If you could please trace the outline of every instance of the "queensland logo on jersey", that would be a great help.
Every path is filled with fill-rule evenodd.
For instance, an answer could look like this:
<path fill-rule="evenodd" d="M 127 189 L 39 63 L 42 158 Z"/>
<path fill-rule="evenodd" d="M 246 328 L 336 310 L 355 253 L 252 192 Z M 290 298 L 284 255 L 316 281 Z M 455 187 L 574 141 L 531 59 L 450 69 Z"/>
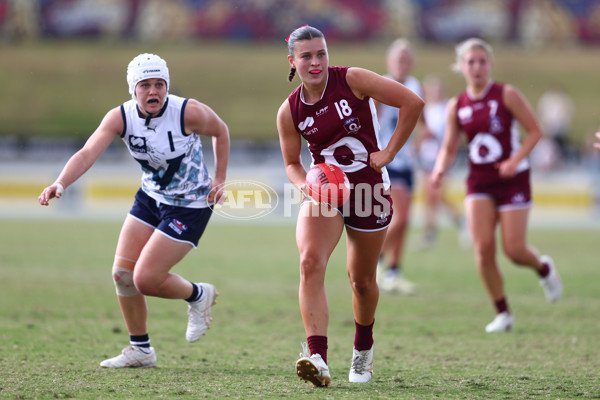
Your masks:
<path fill-rule="evenodd" d="M 169 223 L 169 227 L 178 234 L 180 235 L 184 232 L 188 230 L 188 226 L 176 219 L 174 219 Z"/>
<path fill-rule="evenodd" d="M 495 116 L 490 118 L 490 133 L 495 134 L 500 133 L 504 130 L 503 129 L 502 123 L 499 117 Z"/>
<path fill-rule="evenodd" d="M 129 136 L 129 147 L 132 152 L 140 153 L 144 153 L 145 154 L 148 152 L 146 142 L 146 138 L 142 137 L 133 136 Z"/>
<path fill-rule="evenodd" d="M 344 127 L 347 132 L 353 134 L 355 134 L 360 130 L 361 126 L 358 117 L 351 117 L 344 122 Z"/>
<path fill-rule="evenodd" d="M 473 110 L 470 106 L 466 106 L 459 109 L 457 114 L 459 119 L 462 121 L 464 121 L 472 119 L 473 111 Z"/>

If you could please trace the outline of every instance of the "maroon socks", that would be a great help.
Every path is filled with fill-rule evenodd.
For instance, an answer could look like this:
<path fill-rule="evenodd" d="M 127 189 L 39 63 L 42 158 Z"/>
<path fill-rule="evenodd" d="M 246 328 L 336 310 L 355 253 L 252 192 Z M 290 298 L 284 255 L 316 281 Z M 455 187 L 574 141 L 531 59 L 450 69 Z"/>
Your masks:
<path fill-rule="evenodd" d="M 495 306 L 498 314 L 502 313 L 503 312 L 508 311 L 508 307 L 507 302 L 505 298 L 502 298 L 494 303 Z"/>
<path fill-rule="evenodd" d="M 373 337 L 373 331 L 374 321 L 370 325 L 364 326 L 359 324 L 355 321 L 356 330 L 354 344 L 354 348 L 359 351 L 370 350 L 374 342 Z"/>
<path fill-rule="evenodd" d="M 541 278 L 545 278 L 550 272 L 550 268 L 548 264 L 547 263 L 543 263 L 542 265 L 542 269 L 536 271 Z"/>
<path fill-rule="evenodd" d="M 372 324 L 365 326 L 359 324 L 355 322 L 356 330 L 354 344 L 354 348 L 359 351 L 370 350 L 374 343 L 373 336 L 373 331 L 374 321 Z M 315 336 L 317 335 L 306 338 L 311 355 L 316 354 L 320 355 L 325 363 L 327 363 L 327 353 L 328 345 L 326 336 Z"/>
<path fill-rule="evenodd" d="M 322 358 L 325 363 L 327 363 L 327 347 L 328 349 L 327 340 L 327 336 L 309 336 L 307 340 L 308 345 L 311 355 L 315 354 L 319 354 Z"/>

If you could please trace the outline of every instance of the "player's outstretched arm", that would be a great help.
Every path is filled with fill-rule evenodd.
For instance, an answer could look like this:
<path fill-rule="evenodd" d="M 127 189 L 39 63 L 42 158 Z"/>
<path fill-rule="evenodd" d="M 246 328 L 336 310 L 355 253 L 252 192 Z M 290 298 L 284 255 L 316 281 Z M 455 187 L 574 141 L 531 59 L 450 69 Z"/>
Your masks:
<path fill-rule="evenodd" d="M 124 127 L 120 110 L 118 106 L 108 112 L 96 130 L 89 138 L 83 147 L 69 159 L 56 181 L 52 184 L 44 189 L 38 198 L 39 204 L 47 206 L 52 198 L 60 198 L 66 188 L 76 181 L 80 177 L 90 168 L 111 143 L 115 136 L 121 134 Z"/>
<path fill-rule="evenodd" d="M 228 162 L 230 151 L 230 139 L 228 127 L 222 119 L 208 106 L 194 99 L 189 99 L 186 107 L 184 116 L 186 133 L 194 133 L 212 137 L 213 150 L 215 161 L 215 171 L 212 184 L 212 189 L 207 199 L 211 203 L 218 203 L 224 199 L 225 193 L 223 189 L 223 185 L 226 179 Z"/>

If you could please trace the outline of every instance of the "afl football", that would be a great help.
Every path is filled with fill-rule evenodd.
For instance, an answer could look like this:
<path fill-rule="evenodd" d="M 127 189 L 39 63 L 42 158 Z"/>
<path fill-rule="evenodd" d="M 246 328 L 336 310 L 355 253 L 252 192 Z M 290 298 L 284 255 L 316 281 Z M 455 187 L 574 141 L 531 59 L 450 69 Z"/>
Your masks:
<path fill-rule="evenodd" d="M 308 172 L 306 178 L 306 187 L 310 196 L 316 201 L 320 203 L 326 203 L 334 207 L 339 207 L 345 203 L 350 196 L 350 183 L 345 173 L 336 165 L 325 163 L 321 163 L 313 166 Z"/>

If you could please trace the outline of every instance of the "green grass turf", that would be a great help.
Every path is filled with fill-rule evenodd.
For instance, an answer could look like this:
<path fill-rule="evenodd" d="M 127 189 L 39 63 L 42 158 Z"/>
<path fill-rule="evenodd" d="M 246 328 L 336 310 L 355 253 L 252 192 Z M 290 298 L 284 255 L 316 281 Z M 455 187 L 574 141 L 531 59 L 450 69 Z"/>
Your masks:
<path fill-rule="evenodd" d="M 126 81 L 126 66 L 135 55 L 144 52 L 157 53 L 168 61 L 170 72 L 172 93 L 195 98 L 210 105 L 228 124 L 233 139 L 277 140 L 275 121 L 277 110 L 286 97 L 299 83 L 297 77 L 292 84 L 287 81 L 289 70 L 286 45 L 282 42 L 241 43 L 201 41 L 153 44 L 128 42 L 114 43 L 87 41 L 52 41 L 16 44 L 0 44 L 2 59 L 0 66 L 0 119 L 0 136 L 13 135 L 52 137 L 76 137 L 83 140 L 91 134 L 107 111 L 130 98 Z M 600 124 L 597 108 L 597 71 L 600 64 L 600 48 L 556 48 L 532 49 L 494 44 L 495 62 L 492 76 L 499 81 L 510 83 L 520 89 L 534 107 L 544 91 L 554 86 L 562 87 L 573 99 L 577 110 L 570 138 L 574 143 L 585 144 Z M 455 95 L 464 88 L 464 79 L 449 69 L 455 58 L 453 45 L 430 45 L 415 42 L 417 57 L 413 75 L 421 79 L 431 74 L 440 76 L 447 86 L 448 95 Z M 382 74 L 386 72 L 385 57 L 388 42 L 351 44 L 340 42 L 329 42 L 330 65 L 344 65 L 368 68 Z"/>
<path fill-rule="evenodd" d="M 419 295 L 409 297 L 381 294 L 375 325 L 375 374 L 371 384 L 350 385 L 347 380 L 354 331 L 349 289 L 344 264 L 344 243 L 339 244 L 328 267 L 327 286 L 331 313 L 329 331 L 329 363 L 333 379 L 331 388 L 318 389 L 297 379 L 293 366 L 305 337 L 297 302 L 298 262 L 293 225 L 211 224 L 197 248 L 173 270 L 190 280 L 214 282 L 220 292 L 211 329 L 197 344 L 185 342 L 186 307 L 183 302 L 150 298 L 149 332 L 158 357 L 158 369 L 107 370 L 97 366 L 101 360 L 116 355 L 129 341 L 115 297 L 110 272 L 120 224 L 112 222 L 0 221 L 0 398 L 15 399 L 52 398 L 129 398 L 266 398 L 537 399 L 600 399 L 600 340 L 597 233 L 586 230 L 531 230 L 531 243 L 553 255 L 565 283 L 565 295 L 557 305 L 547 305 L 534 273 L 514 267 L 500 255 L 509 300 L 517 320 L 513 331 L 505 334 L 485 334 L 483 328 L 495 314 L 475 271 L 472 250 L 459 248 L 455 231 L 443 230 L 435 250 L 406 253 L 406 276 L 419 284 Z"/>

